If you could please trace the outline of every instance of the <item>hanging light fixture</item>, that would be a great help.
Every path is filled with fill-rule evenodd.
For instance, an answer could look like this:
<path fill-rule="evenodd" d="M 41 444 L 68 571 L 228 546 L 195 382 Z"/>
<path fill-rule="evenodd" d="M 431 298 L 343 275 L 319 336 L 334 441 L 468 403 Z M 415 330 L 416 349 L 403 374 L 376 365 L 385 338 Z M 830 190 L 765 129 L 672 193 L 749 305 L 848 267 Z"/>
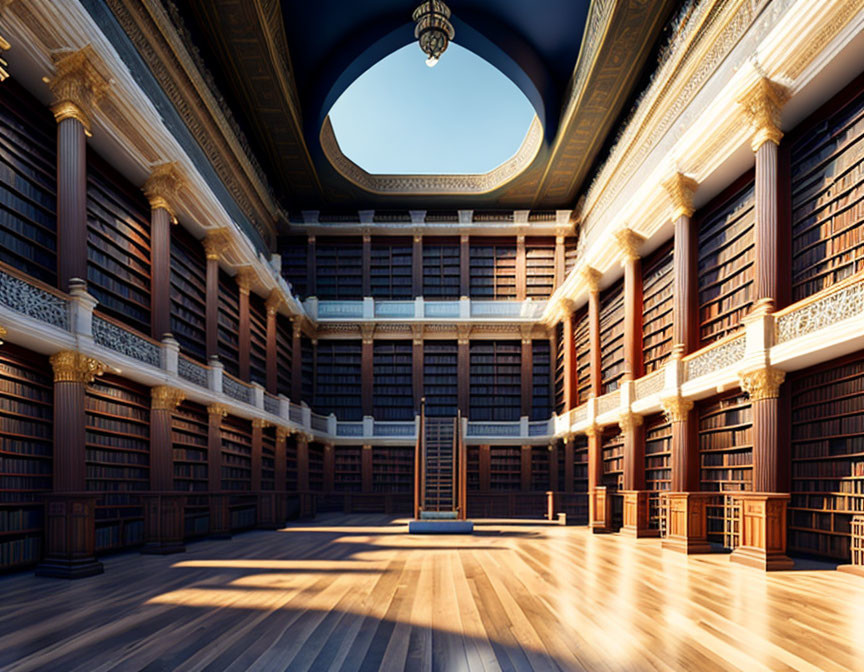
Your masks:
<path fill-rule="evenodd" d="M 419 41 L 420 48 L 427 56 L 426 64 L 430 67 L 434 67 L 456 33 L 449 20 L 451 12 L 448 6 L 441 0 L 428 0 L 417 7 L 412 14 L 412 19 L 416 22 L 415 36 Z"/>

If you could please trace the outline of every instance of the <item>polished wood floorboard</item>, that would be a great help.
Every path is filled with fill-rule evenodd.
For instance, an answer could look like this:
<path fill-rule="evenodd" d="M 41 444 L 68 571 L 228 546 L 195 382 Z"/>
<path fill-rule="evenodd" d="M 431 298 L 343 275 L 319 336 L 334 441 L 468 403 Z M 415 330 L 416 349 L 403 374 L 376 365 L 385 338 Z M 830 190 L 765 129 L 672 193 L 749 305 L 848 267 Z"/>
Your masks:
<path fill-rule="evenodd" d="M 0 578 L 0 669 L 4 672 L 45 671 L 174 670 L 662 670 L 864 670 L 864 578 L 835 571 L 827 565 L 800 562 L 794 571 L 769 574 L 730 564 L 726 555 L 686 557 L 660 550 L 659 541 L 593 535 L 584 528 L 485 521 L 474 536 L 408 536 L 404 521 L 376 516 L 336 516 L 295 524 L 279 532 L 249 532 L 229 540 L 192 543 L 185 554 L 163 557 L 126 554 L 105 558 L 105 575 L 72 582 L 18 575 Z"/>

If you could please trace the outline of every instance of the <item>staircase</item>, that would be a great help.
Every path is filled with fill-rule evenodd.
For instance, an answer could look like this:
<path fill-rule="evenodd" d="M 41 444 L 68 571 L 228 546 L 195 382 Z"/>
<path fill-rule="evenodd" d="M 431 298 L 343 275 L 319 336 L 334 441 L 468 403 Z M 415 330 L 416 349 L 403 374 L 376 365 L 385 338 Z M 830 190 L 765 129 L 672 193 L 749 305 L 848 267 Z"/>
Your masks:
<path fill-rule="evenodd" d="M 425 418 L 423 430 L 424 450 L 423 496 L 421 506 L 423 517 L 431 518 L 444 517 L 454 517 L 457 510 L 455 487 L 456 480 L 455 459 L 456 418 Z"/>

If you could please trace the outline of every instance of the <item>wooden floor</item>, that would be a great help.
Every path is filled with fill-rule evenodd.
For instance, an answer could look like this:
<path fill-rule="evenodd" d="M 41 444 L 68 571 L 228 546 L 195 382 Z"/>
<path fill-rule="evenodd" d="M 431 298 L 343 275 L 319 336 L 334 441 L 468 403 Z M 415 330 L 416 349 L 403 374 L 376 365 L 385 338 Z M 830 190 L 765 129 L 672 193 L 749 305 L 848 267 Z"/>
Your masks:
<path fill-rule="evenodd" d="M 20 575 L 0 578 L 0 671 L 47 670 L 53 672 L 125 670 L 699 670 L 864 670 L 864 579 L 811 564 L 773 575 L 730 564 L 727 555 L 687 557 L 661 551 L 658 541 L 592 535 L 583 528 L 501 523 L 479 525 L 473 537 L 407 536 L 404 521 L 371 516 L 337 516 L 294 525 L 280 532 L 250 532 L 229 540 L 192 543 L 183 555 L 157 557 L 128 554 L 106 558 L 103 576 L 71 582 Z"/>

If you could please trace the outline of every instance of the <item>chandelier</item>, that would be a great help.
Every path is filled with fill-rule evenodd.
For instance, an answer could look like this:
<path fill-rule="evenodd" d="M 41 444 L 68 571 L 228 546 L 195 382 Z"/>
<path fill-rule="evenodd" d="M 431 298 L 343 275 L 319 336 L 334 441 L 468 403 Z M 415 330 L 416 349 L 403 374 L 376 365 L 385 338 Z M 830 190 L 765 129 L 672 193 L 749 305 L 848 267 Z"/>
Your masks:
<path fill-rule="evenodd" d="M 449 20 L 451 12 L 448 6 L 441 0 L 428 0 L 417 7 L 412 14 L 412 19 L 416 22 L 415 36 L 419 41 L 420 48 L 427 56 L 426 65 L 433 68 L 437 63 L 440 57 L 448 47 L 449 41 L 453 39 L 455 32 L 453 27 Z"/>

